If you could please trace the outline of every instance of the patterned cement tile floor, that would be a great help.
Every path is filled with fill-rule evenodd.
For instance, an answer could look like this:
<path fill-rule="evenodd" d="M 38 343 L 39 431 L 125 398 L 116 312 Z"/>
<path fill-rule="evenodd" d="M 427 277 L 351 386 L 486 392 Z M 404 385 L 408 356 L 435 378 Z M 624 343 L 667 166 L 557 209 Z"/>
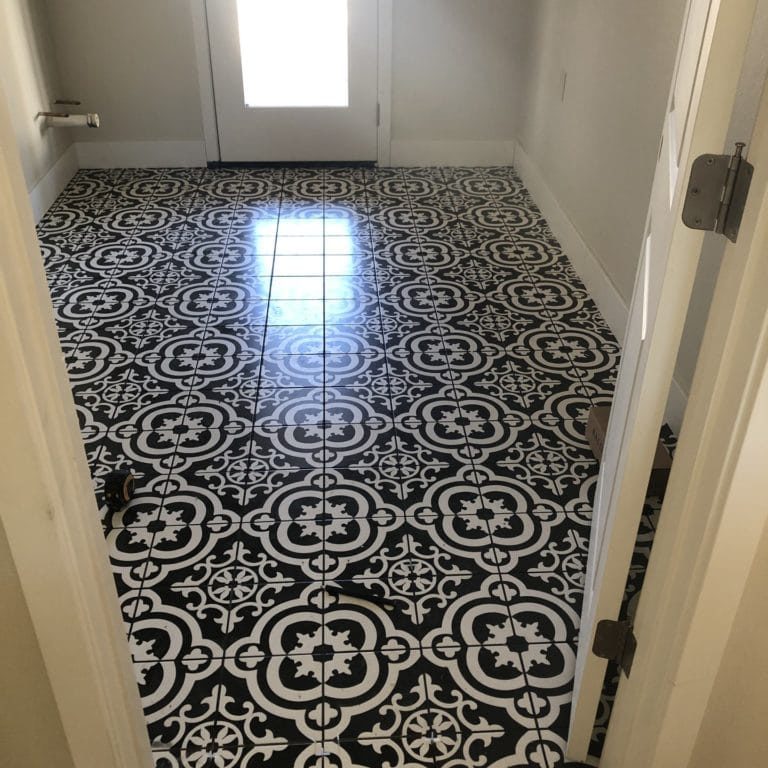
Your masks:
<path fill-rule="evenodd" d="M 105 533 L 157 766 L 435 767 L 562 766 L 596 465 L 583 435 L 583 418 L 589 405 L 610 402 L 618 359 L 618 346 L 513 169 L 287 169 L 82 171 L 38 226 L 58 324 L 97 493 L 108 470 L 131 467 L 139 479 L 137 497 L 119 514 L 102 510 Z"/>

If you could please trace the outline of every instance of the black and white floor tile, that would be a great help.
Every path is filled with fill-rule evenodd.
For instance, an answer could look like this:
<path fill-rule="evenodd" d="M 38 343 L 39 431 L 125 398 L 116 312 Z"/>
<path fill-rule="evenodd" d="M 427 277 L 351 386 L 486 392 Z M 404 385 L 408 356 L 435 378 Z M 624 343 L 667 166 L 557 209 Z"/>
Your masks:
<path fill-rule="evenodd" d="M 139 481 L 135 499 L 118 514 L 102 509 L 106 540 L 158 768 L 254 768 L 268 764 L 313 768 L 562 766 L 596 467 L 583 433 L 586 409 L 612 398 L 619 347 L 513 169 L 119 169 L 79 172 L 39 226 L 39 236 L 85 446 L 99 499 L 106 472 L 130 467 Z"/>

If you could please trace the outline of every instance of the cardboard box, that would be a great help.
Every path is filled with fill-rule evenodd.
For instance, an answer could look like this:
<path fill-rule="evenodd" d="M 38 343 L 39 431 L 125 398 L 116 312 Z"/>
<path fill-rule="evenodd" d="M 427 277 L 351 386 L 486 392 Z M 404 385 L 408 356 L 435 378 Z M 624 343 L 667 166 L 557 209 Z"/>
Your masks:
<path fill-rule="evenodd" d="M 589 410 L 586 429 L 586 436 L 596 459 L 600 461 L 602 457 L 610 413 L 610 406 L 595 406 Z"/>
<path fill-rule="evenodd" d="M 589 410 L 586 429 L 586 436 L 595 457 L 599 462 L 602 458 L 610 413 L 610 406 L 596 406 Z M 664 443 L 658 441 L 648 485 L 647 495 L 663 497 L 664 495 L 672 463 L 672 458 Z"/>

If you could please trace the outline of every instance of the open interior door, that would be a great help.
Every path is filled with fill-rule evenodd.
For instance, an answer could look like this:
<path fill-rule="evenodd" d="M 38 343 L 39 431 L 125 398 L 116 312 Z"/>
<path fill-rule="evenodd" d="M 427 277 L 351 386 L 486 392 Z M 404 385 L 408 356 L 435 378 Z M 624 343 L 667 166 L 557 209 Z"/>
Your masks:
<path fill-rule="evenodd" d="M 593 530 L 586 579 L 567 755 L 572 760 L 586 759 L 607 662 L 591 653 L 597 621 L 618 618 L 646 489 L 703 241 L 703 233 L 686 228 L 680 219 L 692 162 L 699 154 L 728 152 L 725 142 L 757 0 L 689 0 L 686 12 L 663 130 L 620 370 L 606 441 L 595 503 Z"/>
<path fill-rule="evenodd" d="M 765 600 L 765 565 L 768 559 L 768 391 L 768 173 L 768 64 L 765 54 L 768 31 L 768 2 L 760 0 L 745 78 L 732 128 L 748 141 L 748 154 L 754 170 L 737 241 L 725 246 L 675 459 L 677 469 L 668 486 L 634 623 L 638 643 L 630 677 L 621 679 L 600 766 L 628 768 L 754 766 L 768 765 L 765 719 L 766 692 L 763 650 L 768 642 L 768 604 Z"/>

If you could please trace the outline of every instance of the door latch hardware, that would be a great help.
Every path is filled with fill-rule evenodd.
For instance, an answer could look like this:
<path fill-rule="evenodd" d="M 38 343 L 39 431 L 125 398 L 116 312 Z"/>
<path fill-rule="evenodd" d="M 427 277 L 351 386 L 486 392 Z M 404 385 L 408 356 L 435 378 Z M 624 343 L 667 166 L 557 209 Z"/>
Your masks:
<path fill-rule="evenodd" d="M 602 620 L 597 623 L 592 650 L 596 656 L 616 662 L 628 678 L 630 673 L 637 645 L 637 642 L 632 630 L 632 623 L 628 620 L 619 621 L 609 620 Z"/>
<path fill-rule="evenodd" d="M 712 231 L 723 234 L 732 242 L 736 242 L 754 169 L 752 165 L 741 156 L 745 143 L 737 142 L 733 155 L 702 155 L 694 160 L 684 203 L 682 218 L 685 225 L 693 229 Z"/>

